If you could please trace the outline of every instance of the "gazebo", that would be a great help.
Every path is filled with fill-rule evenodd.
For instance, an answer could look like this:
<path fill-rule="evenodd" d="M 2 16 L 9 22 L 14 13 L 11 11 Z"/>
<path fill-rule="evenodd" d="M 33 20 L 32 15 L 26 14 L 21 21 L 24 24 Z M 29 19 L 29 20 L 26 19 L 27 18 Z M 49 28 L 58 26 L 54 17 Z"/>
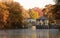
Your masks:
<path fill-rule="evenodd" d="M 48 18 L 47 18 L 43 16 L 43 17 L 38 18 L 37 21 L 39 21 L 41 25 L 48 25 L 49 21 Z"/>
<path fill-rule="evenodd" d="M 48 29 L 49 27 L 49 22 L 48 18 L 47 18 L 43 16 L 43 17 L 38 18 L 36 21 L 37 21 L 37 25 L 36 28 Z"/>

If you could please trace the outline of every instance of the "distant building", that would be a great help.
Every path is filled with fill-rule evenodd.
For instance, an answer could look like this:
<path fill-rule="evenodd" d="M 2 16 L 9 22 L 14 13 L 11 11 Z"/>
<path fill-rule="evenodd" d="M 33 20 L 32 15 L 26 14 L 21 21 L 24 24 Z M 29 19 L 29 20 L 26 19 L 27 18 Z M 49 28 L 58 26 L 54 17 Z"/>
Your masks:
<path fill-rule="evenodd" d="M 0 2 L 5 2 L 10 3 L 14 1 L 12 0 L 0 0 Z"/>
<path fill-rule="evenodd" d="M 38 18 L 38 19 L 36 20 L 40 22 L 39 24 L 42 25 L 47 25 L 48 27 L 49 24 L 49 22 L 48 18 L 43 16 L 43 17 Z M 37 23 L 38 23 L 39 22 L 37 22 Z"/>

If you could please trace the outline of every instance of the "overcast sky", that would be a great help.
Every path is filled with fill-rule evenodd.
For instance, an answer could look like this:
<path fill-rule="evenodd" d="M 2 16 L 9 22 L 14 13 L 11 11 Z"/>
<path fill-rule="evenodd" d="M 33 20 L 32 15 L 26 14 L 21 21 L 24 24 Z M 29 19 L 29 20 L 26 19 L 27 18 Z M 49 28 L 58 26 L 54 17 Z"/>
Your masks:
<path fill-rule="evenodd" d="M 55 4 L 53 0 L 13 0 L 17 2 L 18 2 L 26 9 L 32 8 L 36 7 L 43 8 L 46 6 L 44 5 L 51 4 Z"/>

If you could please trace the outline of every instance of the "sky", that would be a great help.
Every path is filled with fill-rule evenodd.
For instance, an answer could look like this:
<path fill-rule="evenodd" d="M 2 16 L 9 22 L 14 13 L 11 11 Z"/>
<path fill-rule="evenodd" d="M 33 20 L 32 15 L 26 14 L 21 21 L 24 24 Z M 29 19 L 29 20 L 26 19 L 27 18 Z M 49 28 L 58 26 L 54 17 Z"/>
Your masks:
<path fill-rule="evenodd" d="M 26 9 L 37 7 L 42 8 L 46 7 L 44 6 L 50 4 L 54 4 L 56 3 L 52 0 L 13 0 L 17 2 L 18 2 Z"/>

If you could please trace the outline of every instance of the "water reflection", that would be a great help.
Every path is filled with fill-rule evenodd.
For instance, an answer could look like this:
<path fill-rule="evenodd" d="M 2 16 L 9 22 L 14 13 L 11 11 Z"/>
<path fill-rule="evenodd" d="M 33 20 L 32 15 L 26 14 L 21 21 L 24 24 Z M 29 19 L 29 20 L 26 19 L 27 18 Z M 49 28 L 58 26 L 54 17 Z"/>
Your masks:
<path fill-rule="evenodd" d="M 34 30 L 30 29 L 19 29 L 17 30 L 0 30 L 0 38 L 60 38 L 60 33 L 58 29 L 38 29 Z"/>

